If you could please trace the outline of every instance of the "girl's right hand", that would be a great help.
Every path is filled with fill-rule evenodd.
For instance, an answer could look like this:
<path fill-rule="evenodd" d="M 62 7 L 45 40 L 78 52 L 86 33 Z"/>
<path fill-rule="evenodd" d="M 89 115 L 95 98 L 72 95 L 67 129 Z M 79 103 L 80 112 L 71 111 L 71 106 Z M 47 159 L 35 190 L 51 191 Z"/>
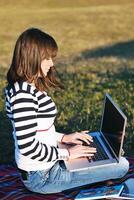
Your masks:
<path fill-rule="evenodd" d="M 94 155 L 96 152 L 96 148 L 95 148 L 88 146 L 78 145 L 74 145 L 76 146 L 70 147 L 68 148 L 69 154 L 69 156 L 70 154 L 69 159 L 73 159 L 83 157 L 89 157 L 89 158 L 93 156 L 94 156 Z"/>

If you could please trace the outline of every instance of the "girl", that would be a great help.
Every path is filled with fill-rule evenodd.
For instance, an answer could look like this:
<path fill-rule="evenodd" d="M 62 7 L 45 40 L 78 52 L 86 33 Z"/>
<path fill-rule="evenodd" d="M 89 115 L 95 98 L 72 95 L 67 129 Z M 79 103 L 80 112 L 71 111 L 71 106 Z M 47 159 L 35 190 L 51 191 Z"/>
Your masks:
<path fill-rule="evenodd" d="M 91 158 L 96 152 L 95 148 L 90 147 L 90 142 L 93 142 L 92 137 L 87 133 L 88 131 L 75 132 L 68 135 L 66 134 L 56 132 L 54 122 L 57 112 L 55 104 L 51 98 L 47 93 L 48 89 L 52 87 L 62 87 L 56 76 L 56 70 L 53 63 L 53 58 L 56 56 L 58 48 L 56 42 L 52 36 L 36 28 L 32 28 L 23 32 L 19 37 L 16 43 L 11 65 L 7 75 L 8 86 L 5 91 L 6 93 L 6 112 L 12 123 L 13 129 L 13 134 L 15 145 L 15 158 L 23 183 L 29 190 L 40 193 L 53 193 L 80 186 L 110 179 L 122 177 L 127 171 L 129 166 L 126 159 L 122 158 L 115 168 L 109 166 L 108 168 L 102 167 L 94 169 L 84 170 L 80 172 L 69 172 L 61 163 L 62 160 L 74 159 L 85 156 Z M 76 144 L 67 149 L 61 149 L 57 147 L 57 142 L 70 143 Z M 81 145 L 82 141 L 88 144 L 88 146 Z"/>

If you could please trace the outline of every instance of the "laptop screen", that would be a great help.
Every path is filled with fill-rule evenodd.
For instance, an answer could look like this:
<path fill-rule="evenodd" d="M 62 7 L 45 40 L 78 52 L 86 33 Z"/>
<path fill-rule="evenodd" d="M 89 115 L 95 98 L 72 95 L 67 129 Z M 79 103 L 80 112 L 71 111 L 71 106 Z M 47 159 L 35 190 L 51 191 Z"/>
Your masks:
<path fill-rule="evenodd" d="M 122 112 L 112 100 L 109 96 L 110 95 L 106 95 L 105 100 L 104 110 L 102 122 L 101 127 L 101 131 L 104 135 L 105 137 L 108 141 L 110 145 L 114 151 L 114 154 L 115 152 L 117 158 L 121 157 L 120 156 L 121 151 L 123 143 L 125 131 L 126 119 L 125 115 Z"/>

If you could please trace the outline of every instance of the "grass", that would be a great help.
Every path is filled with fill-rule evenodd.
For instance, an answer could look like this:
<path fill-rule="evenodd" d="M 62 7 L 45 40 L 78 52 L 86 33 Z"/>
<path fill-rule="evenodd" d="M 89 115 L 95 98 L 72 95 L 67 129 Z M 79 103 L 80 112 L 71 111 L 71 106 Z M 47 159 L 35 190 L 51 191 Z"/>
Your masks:
<path fill-rule="evenodd" d="M 43 0 L 37 3 L 35 0 L 31 1 L 19 1 L 14 0 L 14 4 L 10 1 L 1 0 L 0 5 L 0 19 L 1 29 L 0 36 L 1 40 L 0 51 L 0 135 L 0 163 L 6 163 L 11 162 L 13 158 L 14 149 L 10 123 L 6 117 L 4 109 L 4 99 L 3 90 L 6 84 L 6 73 L 11 61 L 12 53 L 16 39 L 22 31 L 29 27 L 38 27 L 48 32 L 54 36 L 59 46 L 59 53 L 56 61 L 56 65 L 61 79 L 65 86 L 65 90 L 52 92 L 52 96 L 56 102 L 59 112 L 56 122 L 57 130 L 68 133 L 72 131 L 87 129 L 93 131 L 98 129 L 101 118 L 102 107 L 104 95 L 107 91 L 109 93 L 124 112 L 128 118 L 124 148 L 127 155 L 133 155 L 134 147 L 133 143 L 134 141 L 134 77 L 134 28 L 133 24 L 134 18 L 134 4 L 132 0 L 122 0 L 118 1 L 112 0 L 107 1 L 103 0 L 96 1 L 90 0 L 77 0 L 77 4 L 70 0 L 66 1 L 56 0 L 51 1 Z"/>

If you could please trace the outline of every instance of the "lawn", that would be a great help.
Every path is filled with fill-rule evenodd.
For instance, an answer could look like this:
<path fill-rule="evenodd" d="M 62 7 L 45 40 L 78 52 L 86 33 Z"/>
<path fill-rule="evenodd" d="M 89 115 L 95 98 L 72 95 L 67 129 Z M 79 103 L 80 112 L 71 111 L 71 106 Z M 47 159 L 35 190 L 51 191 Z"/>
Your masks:
<path fill-rule="evenodd" d="M 30 27 L 37 27 L 53 35 L 59 46 L 59 52 L 55 63 L 61 79 L 65 86 L 65 90 L 61 91 L 50 91 L 57 105 L 59 111 L 56 122 L 57 131 L 68 133 L 77 130 L 89 129 L 91 132 L 99 129 L 101 118 L 104 94 L 109 93 L 126 115 L 128 119 L 126 131 L 126 135 L 124 147 L 126 155 L 134 155 L 134 79 L 134 28 L 133 24 L 134 20 L 134 4 L 133 0 L 121 0 L 117 1 L 113 0 L 77 0 L 73 1 L 69 0 L 52 0 L 54 1 L 43 0 L 38 2 L 34 0 L 32 1 L 28 0 L 16 1 L 18 0 L 8 1 L 0 0 L 0 22 L 1 26 L 0 33 L 0 117 L 0 163 L 7 163 L 13 160 L 13 154 L 14 150 L 11 126 L 5 114 L 4 107 L 4 96 L 3 91 L 6 84 L 6 73 L 11 61 L 13 49 L 17 38 L 22 31 Z"/>

